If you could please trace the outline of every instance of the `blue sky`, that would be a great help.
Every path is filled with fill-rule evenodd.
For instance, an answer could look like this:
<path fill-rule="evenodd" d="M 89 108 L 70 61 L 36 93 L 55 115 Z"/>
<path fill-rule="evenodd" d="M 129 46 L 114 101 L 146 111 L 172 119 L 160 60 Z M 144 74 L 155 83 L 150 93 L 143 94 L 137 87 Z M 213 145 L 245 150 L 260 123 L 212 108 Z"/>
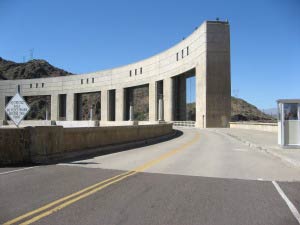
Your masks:
<path fill-rule="evenodd" d="M 29 49 L 34 49 L 33 57 L 47 60 L 53 65 L 74 73 L 86 73 L 122 65 L 143 59 L 171 47 L 188 35 L 205 20 L 212 20 L 218 17 L 222 20 L 228 19 L 231 27 L 231 64 L 232 90 L 233 94 L 246 100 L 260 108 L 270 108 L 275 107 L 275 101 L 280 98 L 300 98 L 300 0 L 270 0 L 232 1 L 228 0 L 220 1 L 205 1 L 197 0 L 193 1 L 159 0 L 104 1 L 90 0 L 81 1 L 63 0 L 0 0 L 0 57 L 22 63 L 24 55 L 28 60 L 30 53 Z"/>

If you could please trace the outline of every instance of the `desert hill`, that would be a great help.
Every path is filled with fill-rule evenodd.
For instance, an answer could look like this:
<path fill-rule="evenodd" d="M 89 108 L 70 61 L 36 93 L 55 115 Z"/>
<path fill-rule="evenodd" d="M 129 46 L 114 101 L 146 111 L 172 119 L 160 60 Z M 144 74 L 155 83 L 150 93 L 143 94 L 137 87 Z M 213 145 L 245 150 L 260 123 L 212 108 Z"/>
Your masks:
<path fill-rule="evenodd" d="M 73 74 L 63 70 L 55 67 L 48 63 L 47 61 L 43 60 L 36 60 L 38 59 L 31 60 L 25 63 L 18 63 L 11 61 L 6 60 L 0 57 L 0 79 L 5 80 L 26 79 L 36 78 L 53 77 L 63 76 L 67 75 L 71 75 Z"/>

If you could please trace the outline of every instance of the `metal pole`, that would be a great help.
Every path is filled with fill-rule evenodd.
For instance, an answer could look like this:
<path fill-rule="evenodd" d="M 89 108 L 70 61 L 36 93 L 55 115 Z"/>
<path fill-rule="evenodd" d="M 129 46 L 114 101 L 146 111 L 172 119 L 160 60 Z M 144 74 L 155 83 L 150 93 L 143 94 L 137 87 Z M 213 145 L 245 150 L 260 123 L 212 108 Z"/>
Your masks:
<path fill-rule="evenodd" d="M 46 120 L 48 120 L 48 108 L 47 110 L 48 106 L 47 108 L 48 104 L 46 102 Z"/>
<path fill-rule="evenodd" d="M 280 103 L 281 117 L 281 145 L 284 146 L 285 144 L 285 122 L 284 107 L 284 103 Z"/>
<path fill-rule="evenodd" d="M 91 106 L 90 111 L 90 120 L 92 120 L 93 112 L 93 108 Z"/>
<path fill-rule="evenodd" d="M 300 121 L 300 103 L 298 103 L 298 121 Z"/>

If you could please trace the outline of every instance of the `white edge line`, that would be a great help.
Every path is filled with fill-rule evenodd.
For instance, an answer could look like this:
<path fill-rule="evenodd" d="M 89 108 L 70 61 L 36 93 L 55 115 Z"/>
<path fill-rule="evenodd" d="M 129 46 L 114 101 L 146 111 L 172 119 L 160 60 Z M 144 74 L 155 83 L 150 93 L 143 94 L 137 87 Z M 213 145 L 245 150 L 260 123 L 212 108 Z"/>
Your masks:
<path fill-rule="evenodd" d="M 38 167 L 39 166 L 35 166 L 33 167 L 29 167 L 21 169 L 14 170 L 1 173 L 0 174 L 0 175 L 7 174 L 20 171 L 25 170 L 26 170 Z"/>
<path fill-rule="evenodd" d="M 288 198 L 280 187 L 276 181 L 272 181 L 273 184 L 280 195 L 284 200 L 288 206 L 294 216 L 300 225 L 300 215 L 297 209 L 294 205 Z"/>

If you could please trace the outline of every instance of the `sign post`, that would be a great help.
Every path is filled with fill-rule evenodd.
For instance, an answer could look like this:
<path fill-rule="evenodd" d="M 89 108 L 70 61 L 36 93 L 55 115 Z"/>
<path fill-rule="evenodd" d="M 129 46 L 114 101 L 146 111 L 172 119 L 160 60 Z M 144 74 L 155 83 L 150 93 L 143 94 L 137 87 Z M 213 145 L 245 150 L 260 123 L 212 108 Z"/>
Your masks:
<path fill-rule="evenodd" d="M 18 89 L 18 93 L 10 100 L 5 109 L 6 112 L 9 117 L 15 124 L 18 127 L 20 123 L 24 118 L 27 114 L 29 112 L 30 108 L 26 102 L 23 98 L 19 93 L 19 86 Z"/>

